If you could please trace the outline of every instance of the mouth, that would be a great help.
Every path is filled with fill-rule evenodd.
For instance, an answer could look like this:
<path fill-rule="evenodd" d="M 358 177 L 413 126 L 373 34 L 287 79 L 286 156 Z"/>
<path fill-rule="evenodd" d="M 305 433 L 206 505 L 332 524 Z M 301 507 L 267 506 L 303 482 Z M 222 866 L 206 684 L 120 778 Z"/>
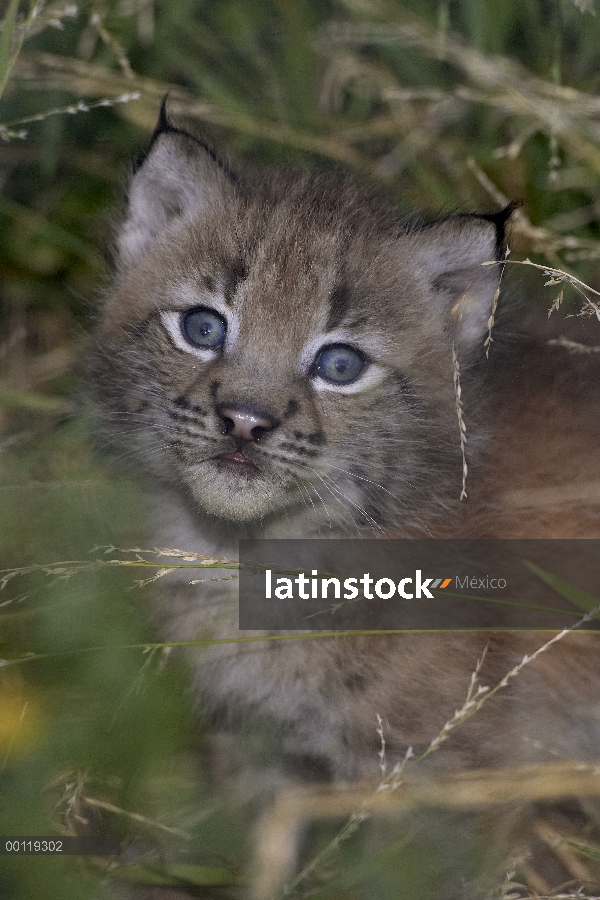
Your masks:
<path fill-rule="evenodd" d="M 291 486 L 297 483 L 278 467 L 273 467 L 269 458 L 263 460 L 258 452 L 258 463 L 254 462 L 250 454 L 257 452 L 253 446 L 247 448 L 243 445 L 218 448 L 222 451 L 197 461 L 184 472 L 185 479 L 200 510 L 224 520 L 238 522 L 258 521 L 269 515 L 289 506 L 296 498 L 290 494 Z"/>
<path fill-rule="evenodd" d="M 224 453 L 219 455 L 215 458 L 217 462 L 224 464 L 229 468 L 249 474 L 252 472 L 259 472 L 258 468 L 250 458 L 241 450 L 237 450 Z"/>

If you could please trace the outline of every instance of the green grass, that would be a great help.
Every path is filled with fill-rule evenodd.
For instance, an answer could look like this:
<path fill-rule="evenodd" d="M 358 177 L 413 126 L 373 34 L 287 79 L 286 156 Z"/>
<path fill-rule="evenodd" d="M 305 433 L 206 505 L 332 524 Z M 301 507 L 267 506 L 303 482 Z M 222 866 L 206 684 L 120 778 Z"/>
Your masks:
<path fill-rule="evenodd" d="M 566 0 L 343 0 L 156 0 L 143 6 L 114 1 L 83 2 L 65 15 L 65 4 L 50 1 L 33 18 L 34 1 L 10 0 L 0 8 L 0 290 L 0 568 L 87 557 L 94 545 L 137 546 L 144 536 L 143 500 L 92 452 L 87 425 L 72 413 L 79 388 L 74 372 L 104 279 L 114 211 L 122 207 L 127 171 L 151 134 L 161 97 L 169 90 L 172 111 L 193 117 L 206 137 L 234 159 L 260 164 L 288 163 L 323 169 L 339 165 L 363 177 L 410 211 L 496 210 L 503 197 L 524 200 L 524 216 L 513 237 L 513 254 L 564 270 L 593 285 L 600 251 L 598 92 L 600 84 L 600 18 Z M 0 656 L 9 658 L 31 651 L 53 658 L 0 669 L 0 833 L 45 833 L 97 810 L 105 827 L 132 843 L 148 870 L 190 880 L 222 897 L 225 883 L 243 878 L 251 855 L 255 797 L 234 802 L 212 783 L 206 743 L 196 753 L 196 726 L 187 707 L 185 662 L 162 667 L 160 654 L 122 648 L 153 640 L 144 594 L 117 570 L 61 581 L 33 571 L 0 593 Z M 315 878 L 315 896 L 358 898 L 432 897 L 484 854 L 463 818 L 441 829 L 426 816 L 382 847 L 357 834 Z M 80 860 L 3 859 L 0 898 L 37 899 L 41 880 L 46 900 L 98 898 L 102 872 Z M 327 841 L 326 829 L 306 838 L 305 859 Z M 70 653 L 84 646 L 101 646 L 95 654 Z M 84 796 L 101 805 L 85 807 Z"/>

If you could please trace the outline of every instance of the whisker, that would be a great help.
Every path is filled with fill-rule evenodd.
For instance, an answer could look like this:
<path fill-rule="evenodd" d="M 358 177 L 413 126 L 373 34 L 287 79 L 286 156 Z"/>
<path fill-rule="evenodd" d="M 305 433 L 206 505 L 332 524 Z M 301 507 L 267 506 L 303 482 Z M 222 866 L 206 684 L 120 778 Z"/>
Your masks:
<path fill-rule="evenodd" d="M 335 490 L 330 486 L 322 475 L 315 469 L 304 463 L 304 467 L 314 472 L 334 499 L 338 499 L 338 503 L 340 496 L 361 512 L 365 517 L 373 523 L 372 527 L 379 527 L 375 521 L 370 515 L 357 504 L 355 503 L 336 485 Z M 360 530 L 358 525 L 352 515 L 352 520 L 360 536 Z M 342 503 L 342 505 L 348 513 L 349 512 L 348 508 Z M 336 492 L 339 496 L 336 498 Z M 383 529 L 380 529 L 384 534 Z"/>
<path fill-rule="evenodd" d="M 325 476 L 327 480 L 333 482 L 334 486 L 333 490 L 337 492 L 362 514 L 367 520 L 367 521 L 375 534 L 378 530 L 386 539 L 388 537 L 386 532 L 368 512 L 359 504 L 354 501 L 343 491 L 339 485 L 334 482 L 329 476 Z"/>
<path fill-rule="evenodd" d="M 388 494 L 397 502 L 410 512 L 414 517 L 423 527 L 428 533 L 431 533 L 421 518 L 403 501 L 386 488 L 383 486 L 365 477 L 352 472 L 330 464 L 332 468 L 343 472 L 351 477 L 364 481 Z M 404 482 L 420 492 L 418 493 L 425 494 L 418 487 L 407 482 Z"/>

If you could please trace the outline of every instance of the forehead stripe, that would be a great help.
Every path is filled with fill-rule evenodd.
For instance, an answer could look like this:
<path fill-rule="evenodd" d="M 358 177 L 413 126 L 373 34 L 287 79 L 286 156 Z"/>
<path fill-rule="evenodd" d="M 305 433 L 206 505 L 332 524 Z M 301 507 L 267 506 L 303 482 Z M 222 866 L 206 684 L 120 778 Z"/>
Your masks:
<path fill-rule="evenodd" d="M 333 289 L 329 298 L 330 309 L 327 324 L 327 330 L 333 330 L 341 324 L 346 313 L 350 302 L 350 292 L 348 288 L 345 284 L 338 284 Z"/>
<path fill-rule="evenodd" d="M 236 291 L 241 281 L 245 280 L 248 274 L 247 267 L 243 259 L 237 259 L 230 267 L 225 282 L 223 293 L 225 302 L 230 306 Z"/>

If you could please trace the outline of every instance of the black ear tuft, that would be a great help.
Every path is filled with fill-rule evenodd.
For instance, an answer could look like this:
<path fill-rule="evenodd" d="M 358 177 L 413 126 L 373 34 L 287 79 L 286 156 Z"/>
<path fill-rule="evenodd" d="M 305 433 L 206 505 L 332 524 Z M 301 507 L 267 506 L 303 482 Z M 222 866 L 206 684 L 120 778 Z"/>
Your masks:
<path fill-rule="evenodd" d="M 239 176 L 228 165 L 210 146 L 190 132 L 172 123 L 169 119 L 167 108 L 169 93 L 166 93 L 163 97 L 159 111 L 158 119 L 147 149 L 138 155 L 133 168 L 134 175 L 141 168 L 150 154 L 159 138 L 163 135 L 181 136 L 195 143 L 223 172 L 233 184 L 239 183 Z"/>
<path fill-rule="evenodd" d="M 208 152 L 208 148 L 197 138 L 186 130 L 175 125 L 168 119 L 167 106 L 169 95 L 167 92 L 163 97 L 160 108 L 157 123 L 151 138 L 149 150 L 151 149 L 160 136 L 164 134 L 168 134 L 181 135 L 190 139 L 202 146 Z"/>
<path fill-rule="evenodd" d="M 155 143 L 162 134 L 175 132 L 179 131 L 169 121 L 167 111 L 167 103 L 169 95 L 167 92 L 163 97 L 160 108 L 157 123 L 151 137 L 149 144 L 147 148 L 138 153 L 133 166 L 134 175 L 143 165 L 150 154 Z"/>
<path fill-rule="evenodd" d="M 478 217 L 494 225 L 496 232 L 496 258 L 500 259 L 504 257 L 506 249 L 506 227 L 513 213 L 519 208 L 523 206 L 523 201 L 513 201 L 501 210 L 495 213 L 486 214 L 482 214 Z"/>
<path fill-rule="evenodd" d="M 169 95 L 167 92 L 163 97 L 160 108 L 158 120 L 151 140 L 151 144 L 163 133 L 172 130 L 172 127 L 168 119 L 167 110 L 167 103 Z"/>

